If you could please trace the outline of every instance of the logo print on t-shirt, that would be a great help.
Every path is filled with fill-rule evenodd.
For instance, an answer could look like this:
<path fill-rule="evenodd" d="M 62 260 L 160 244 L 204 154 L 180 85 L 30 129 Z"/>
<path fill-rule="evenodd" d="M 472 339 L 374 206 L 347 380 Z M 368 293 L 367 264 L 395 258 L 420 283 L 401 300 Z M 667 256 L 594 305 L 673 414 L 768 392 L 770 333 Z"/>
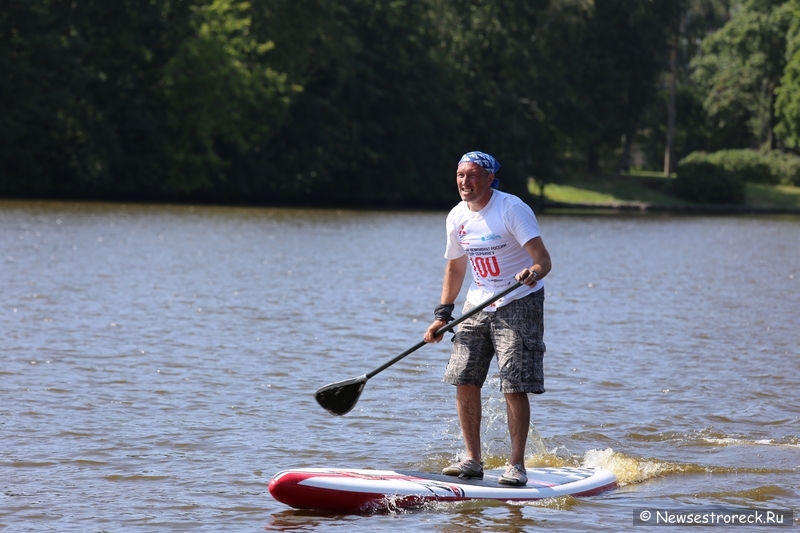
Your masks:
<path fill-rule="evenodd" d="M 467 240 L 466 241 L 467 235 L 465 228 L 466 227 L 462 224 L 460 229 L 458 230 L 457 235 L 459 242 L 463 245 L 467 245 L 469 244 Z"/>

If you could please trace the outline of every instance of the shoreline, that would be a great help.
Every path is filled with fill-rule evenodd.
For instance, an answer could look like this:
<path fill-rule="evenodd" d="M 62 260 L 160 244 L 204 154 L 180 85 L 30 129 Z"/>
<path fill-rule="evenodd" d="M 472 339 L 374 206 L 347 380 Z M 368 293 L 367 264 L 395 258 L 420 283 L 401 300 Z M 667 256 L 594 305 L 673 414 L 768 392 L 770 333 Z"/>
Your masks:
<path fill-rule="evenodd" d="M 523 199 L 536 212 L 583 212 L 614 213 L 651 214 L 655 213 L 736 215 L 749 214 L 778 215 L 800 215 L 800 208 L 762 207 L 731 205 L 698 204 L 694 205 L 656 204 L 646 202 L 557 202 L 535 198 Z M 293 209 L 342 209 L 359 211 L 368 210 L 411 211 L 447 211 L 449 206 L 434 207 L 428 206 L 419 207 L 402 205 L 394 206 L 366 205 L 319 205 L 296 203 L 237 203 L 145 201 L 112 199 L 72 199 L 0 197 L 0 204 L 9 204 L 19 202 L 26 202 L 48 204 L 70 203 L 134 205 L 150 205 L 200 207 L 286 208 Z"/>
<path fill-rule="evenodd" d="M 779 208 L 725 205 L 712 205 L 708 204 L 692 205 L 674 205 L 652 204 L 644 202 L 606 203 L 567 203 L 546 201 L 538 204 L 538 210 L 548 212 L 563 210 L 567 211 L 572 210 L 589 211 L 594 210 L 608 212 L 612 211 L 636 213 L 675 213 L 698 214 L 785 214 L 800 215 L 800 209 L 792 208 Z"/>

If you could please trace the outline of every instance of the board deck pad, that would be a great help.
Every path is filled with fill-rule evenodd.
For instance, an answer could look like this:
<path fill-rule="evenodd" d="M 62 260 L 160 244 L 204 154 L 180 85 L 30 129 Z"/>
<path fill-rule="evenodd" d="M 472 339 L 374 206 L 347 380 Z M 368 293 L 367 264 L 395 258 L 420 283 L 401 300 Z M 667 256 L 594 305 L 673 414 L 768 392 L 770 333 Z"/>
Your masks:
<path fill-rule="evenodd" d="M 337 469 L 305 468 L 277 472 L 269 483 L 269 491 L 276 500 L 295 508 L 348 512 L 369 512 L 415 508 L 430 502 L 454 502 L 471 500 L 526 501 L 569 495 L 579 497 L 589 496 L 618 487 L 615 474 L 601 468 L 581 468 L 545 467 L 527 469 L 528 483 L 523 486 L 502 485 L 497 482 L 505 469 L 485 470 L 483 480 L 458 478 L 437 473 L 427 473 L 403 470 Z"/>

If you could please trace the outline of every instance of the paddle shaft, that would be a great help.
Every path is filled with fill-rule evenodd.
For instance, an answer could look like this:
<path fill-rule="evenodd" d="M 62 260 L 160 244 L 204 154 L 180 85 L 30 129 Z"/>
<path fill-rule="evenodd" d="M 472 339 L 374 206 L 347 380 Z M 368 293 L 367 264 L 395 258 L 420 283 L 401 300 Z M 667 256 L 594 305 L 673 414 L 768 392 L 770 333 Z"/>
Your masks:
<path fill-rule="evenodd" d="M 518 280 L 516 283 L 494 296 L 475 307 L 457 319 L 439 328 L 436 332 L 437 337 L 453 329 L 461 323 L 484 309 L 501 298 L 509 294 L 524 284 Z M 364 376 L 367 380 L 393 365 L 415 351 L 427 344 L 424 340 L 418 343 L 379 367 L 368 373 Z"/>

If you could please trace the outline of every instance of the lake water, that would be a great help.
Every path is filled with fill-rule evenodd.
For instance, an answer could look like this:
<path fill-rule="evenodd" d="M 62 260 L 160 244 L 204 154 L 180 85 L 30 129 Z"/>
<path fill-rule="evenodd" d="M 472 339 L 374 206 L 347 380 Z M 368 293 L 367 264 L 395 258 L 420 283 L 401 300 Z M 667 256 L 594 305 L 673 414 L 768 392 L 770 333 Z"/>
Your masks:
<path fill-rule="evenodd" d="M 453 388 L 440 382 L 448 354 L 448 342 L 424 347 L 370 380 L 354 410 L 344 417 L 330 416 L 312 398 L 319 386 L 367 373 L 418 342 L 431 319 L 442 285 L 445 213 L 234 208 L 1 201 L 0 210 L 0 526 L 10 531 L 328 531 L 447 532 L 602 531 L 630 529 L 634 513 L 644 508 L 692 511 L 725 508 L 792 509 L 800 520 L 800 217 L 758 217 L 542 215 L 539 221 L 555 267 L 546 280 L 546 394 L 533 397 L 528 465 L 602 466 L 616 472 L 621 488 L 588 499 L 561 498 L 529 504 L 479 503 L 436 505 L 404 513 L 346 516 L 293 510 L 273 500 L 266 489 L 272 475 L 283 468 L 319 466 L 438 470 L 463 451 L 454 411 Z M 492 379 L 485 389 L 486 459 L 490 466 L 503 466 L 506 450 L 503 403 Z"/>

